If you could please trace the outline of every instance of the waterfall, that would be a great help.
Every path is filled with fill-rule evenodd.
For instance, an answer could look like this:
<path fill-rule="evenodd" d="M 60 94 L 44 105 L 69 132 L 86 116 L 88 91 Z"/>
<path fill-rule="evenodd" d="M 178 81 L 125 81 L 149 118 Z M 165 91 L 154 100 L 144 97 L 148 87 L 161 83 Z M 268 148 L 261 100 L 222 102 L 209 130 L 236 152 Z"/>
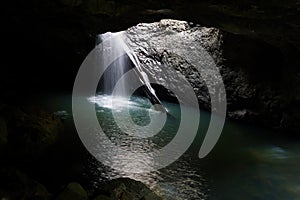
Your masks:
<path fill-rule="evenodd" d="M 103 61 L 102 65 L 103 64 L 107 64 L 106 61 L 109 56 L 124 54 L 124 55 L 118 58 L 103 75 L 103 84 L 102 89 L 104 94 L 111 94 L 117 82 L 120 81 L 119 86 L 121 87 L 115 95 L 120 97 L 125 96 L 130 83 L 126 83 L 121 77 L 130 69 L 134 70 L 135 74 L 138 79 L 144 86 L 144 92 L 154 106 L 154 109 L 159 111 L 166 112 L 166 111 L 156 94 L 150 83 L 148 76 L 144 71 L 135 52 L 128 46 L 124 40 L 124 36 L 125 32 L 120 32 L 114 33 L 108 32 L 97 36 L 97 44 L 98 44 L 105 40 L 108 45 L 104 47 L 102 55 L 100 55 Z"/>
<path fill-rule="evenodd" d="M 127 56 L 125 55 L 120 57 L 111 64 L 110 68 L 107 69 L 102 78 L 103 78 L 102 85 L 102 93 L 109 95 L 112 93 L 114 87 L 118 80 L 122 81 L 120 85 L 122 87 L 119 91 L 117 95 L 121 97 L 125 95 L 126 93 L 126 84 L 124 80 L 120 79 L 126 72 L 127 71 L 130 64 Z M 119 42 L 118 44 L 119 37 L 117 33 L 115 33 L 107 32 L 107 33 L 99 35 L 98 36 L 97 40 L 97 44 L 102 42 L 102 41 L 106 40 L 106 44 L 108 44 L 109 45 L 102 48 L 104 48 L 101 55 L 98 56 L 100 56 L 102 61 L 101 65 L 103 65 L 107 64 L 108 57 L 110 56 L 119 55 L 124 53 L 123 47 L 119 47 Z"/>

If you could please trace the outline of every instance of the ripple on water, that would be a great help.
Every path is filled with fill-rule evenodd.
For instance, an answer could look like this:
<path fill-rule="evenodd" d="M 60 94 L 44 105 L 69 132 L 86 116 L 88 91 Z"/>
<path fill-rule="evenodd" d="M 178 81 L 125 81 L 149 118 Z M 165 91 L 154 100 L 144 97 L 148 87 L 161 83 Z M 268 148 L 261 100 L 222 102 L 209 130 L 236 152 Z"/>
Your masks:
<path fill-rule="evenodd" d="M 280 162 L 293 158 L 293 156 L 294 154 L 286 149 L 283 148 L 278 146 L 270 145 L 264 145 L 266 146 L 258 147 L 257 147 L 249 149 L 250 154 L 256 159 L 262 162 Z"/>

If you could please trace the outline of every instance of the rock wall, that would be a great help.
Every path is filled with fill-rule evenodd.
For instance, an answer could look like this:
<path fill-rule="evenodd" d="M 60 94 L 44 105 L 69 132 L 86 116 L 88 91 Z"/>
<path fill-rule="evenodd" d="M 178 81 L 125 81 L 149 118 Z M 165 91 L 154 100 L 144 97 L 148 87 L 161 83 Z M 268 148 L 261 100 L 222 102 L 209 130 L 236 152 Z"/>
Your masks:
<path fill-rule="evenodd" d="M 203 81 L 203 77 L 189 61 L 173 52 L 173 48 L 180 52 L 188 48 L 200 52 L 202 47 L 211 55 L 220 71 L 226 88 L 228 108 L 228 117 L 268 127 L 271 127 L 278 130 L 283 129 L 291 131 L 296 131 L 298 127 L 296 122 L 299 118 L 296 113 L 300 111 L 295 104 L 295 93 L 288 92 L 287 87 L 290 80 L 294 81 L 291 76 L 284 73 L 283 67 L 287 64 L 282 53 L 279 49 L 264 42 L 251 39 L 227 33 L 215 28 L 206 28 L 182 21 L 170 20 L 161 20 L 160 22 L 144 24 L 139 24 L 127 30 L 128 42 L 138 56 L 145 70 L 152 79 L 156 82 L 170 88 L 171 84 L 178 82 L 176 72 L 177 71 L 184 75 L 194 89 L 199 101 L 200 106 L 206 109 L 210 109 L 210 96 L 207 89 L 207 81 Z M 184 93 L 189 85 L 181 85 L 176 87 Z M 171 91 L 167 98 L 164 90 L 162 96 L 168 100 L 174 98 Z M 195 59 L 203 59 L 201 53 Z M 205 70 L 205 63 L 201 68 Z M 290 108 L 294 107 L 293 112 Z"/>

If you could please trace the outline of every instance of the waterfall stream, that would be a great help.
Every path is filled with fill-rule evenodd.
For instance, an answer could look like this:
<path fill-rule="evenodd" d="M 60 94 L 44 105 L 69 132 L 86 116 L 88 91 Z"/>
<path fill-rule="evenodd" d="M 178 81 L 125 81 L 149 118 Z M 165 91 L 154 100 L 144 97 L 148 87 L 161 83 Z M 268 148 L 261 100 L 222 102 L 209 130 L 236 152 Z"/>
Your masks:
<path fill-rule="evenodd" d="M 148 76 L 143 69 L 138 58 L 136 54 L 126 43 L 124 38 L 126 37 L 125 32 L 120 32 L 114 33 L 108 32 L 97 36 L 97 45 L 104 41 L 106 41 L 109 45 L 103 47 L 102 55 L 98 55 L 101 57 L 103 65 L 107 64 L 107 60 L 110 56 L 119 55 L 123 55 L 113 62 L 107 72 L 103 76 L 103 81 L 102 92 L 105 94 L 112 94 L 112 93 L 118 81 L 119 82 L 117 92 L 113 94 L 120 97 L 123 97 L 129 94 L 129 88 L 132 84 L 122 78 L 128 70 L 133 70 L 137 80 L 143 85 L 144 90 L 143 90 L 145 94 L 154 106 L 154 109 L 159 111 L 166 112 L 166 111 L 151 85 Z"/>

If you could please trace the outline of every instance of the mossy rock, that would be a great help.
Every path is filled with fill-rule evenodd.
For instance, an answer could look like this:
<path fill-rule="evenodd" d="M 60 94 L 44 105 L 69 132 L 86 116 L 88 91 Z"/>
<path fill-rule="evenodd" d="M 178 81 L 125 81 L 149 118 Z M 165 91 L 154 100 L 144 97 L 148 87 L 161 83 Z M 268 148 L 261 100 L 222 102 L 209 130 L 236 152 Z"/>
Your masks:
<path fill-rule="evenodd" d="M 69 183 L 64 190 L 60 193 L 56 199 L 57 200 L 87 200 L 88 198 L 88 197 L 87 193 L 79 183 L 73 182 L 71 183 Z"/>
<path fill-rule="evenodd" d="M 117 200 L 114 198 L 103 195 L 99 195 L 95 198 L 93 199 L 96 200 Z"/>
<path fill-rule="evenodd" d="M 21 109 L 14 107 L 7 107 L 4 115 L 7 121 L 7 131 L 8 129 L 7 142 L 8 146 L 13 153 L 20 156 L 25 155 L 36 155 L 43 152 L 46 148 L 56 143 L 60 133 L 63 131 L 63 125 L 60 119 L 52 113 L 47 112 L 35 107 L 30 107 Z"/>
<path fill-rule="evenodd" d="M 112 180 L 106 184 L 101 188 L 100 195 L 96 197 L 96 200 L 101 200 L 102 197 L 103 199 L 104 200 L 108 199 L 107 200 L 111 199 L 112 200 L 139 200 L 143 199 L 144 200 L 160 200 L 162 199 L 149 189 L 146 185 L 141 182 L 133 180 L 129 178 L 118 178 L 120 179 L 116 179 Z"/>
<path fill-rule="evenodd" d="M 21 172 L 17 170 L 13 169 L 0 169 L 0 199 L 21 199 L 42 200 L 47 200 L 51 198 L 51 195 L 43 185 L 31 179 Z"/>

